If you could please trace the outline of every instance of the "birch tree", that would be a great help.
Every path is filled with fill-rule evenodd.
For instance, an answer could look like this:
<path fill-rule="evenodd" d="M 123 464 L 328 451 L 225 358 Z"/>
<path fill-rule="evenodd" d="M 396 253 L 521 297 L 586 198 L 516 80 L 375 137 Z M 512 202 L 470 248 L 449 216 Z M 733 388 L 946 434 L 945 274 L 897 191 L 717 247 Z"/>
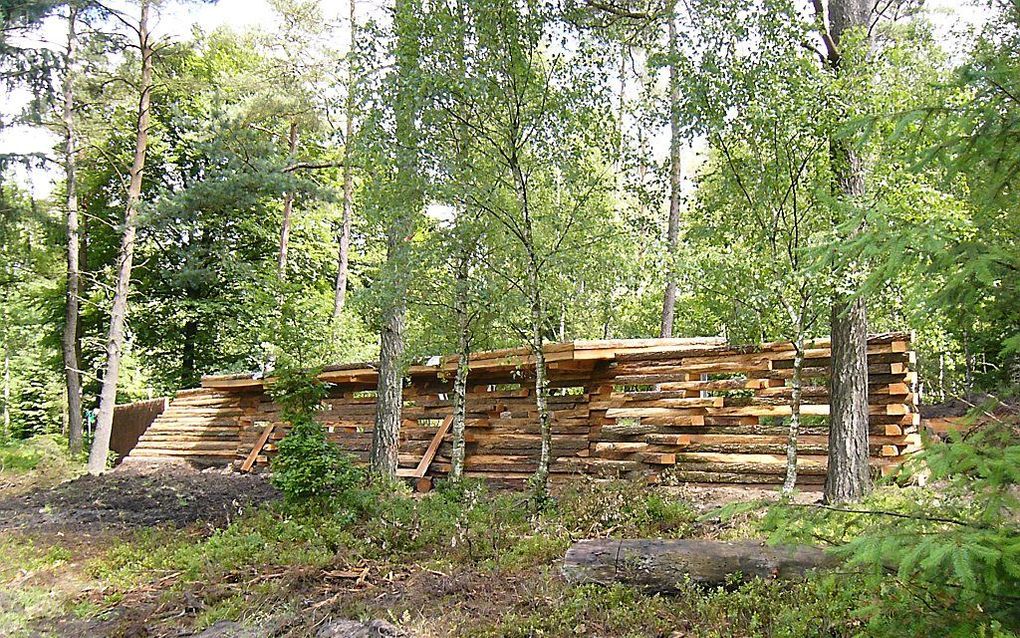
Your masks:
<path fill-rule="evenodd" d="M 581 62 L 580 55 L 568 59 L 546 55 L 547 37 L 555 16 L 542 11 L 541 7 L 502 0 L 471 6 L 467 19 L 473 26 L 473 40 L 467 48 L 469 75 L 444 95 L 450 116 L 470 133 L 474 160 L 464 178 L 466 203 L 486 215 L 500 232 L 486 250 L 485 261 L 521 299 L 526 321 L 514 322 L 514 328 L 531 351 L 534 362 L 533 392 L 541 444 L 532 486 L 537 496 L 546 495 L 552 456 L 548 374 L 544 348 L 550 329 L 550 313 L 546 297 L 549 277 L 559 261 L 600 230 L 598 211 L 612 185 L 597 158 L 598 149 L 610 140 L 598 123 L 612 122 L 609 94 L 601 71 Z"/>

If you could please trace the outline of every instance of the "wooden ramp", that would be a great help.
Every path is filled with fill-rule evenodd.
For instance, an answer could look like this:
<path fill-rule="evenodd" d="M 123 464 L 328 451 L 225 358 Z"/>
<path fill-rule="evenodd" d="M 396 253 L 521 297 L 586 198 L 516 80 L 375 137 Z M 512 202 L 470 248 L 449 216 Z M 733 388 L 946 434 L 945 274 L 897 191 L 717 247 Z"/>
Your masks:
<path fill-rule="evenodd" d="M 123 461 L 130 462 L 184 461 L 201 466 L 225 466 L 231 463 L 237 454 L 239 443 L 239 419 L 243 412 L 240 399 L 237 395 L 201 389 L 181 391 L 140 437 L 137 444 Z"/>

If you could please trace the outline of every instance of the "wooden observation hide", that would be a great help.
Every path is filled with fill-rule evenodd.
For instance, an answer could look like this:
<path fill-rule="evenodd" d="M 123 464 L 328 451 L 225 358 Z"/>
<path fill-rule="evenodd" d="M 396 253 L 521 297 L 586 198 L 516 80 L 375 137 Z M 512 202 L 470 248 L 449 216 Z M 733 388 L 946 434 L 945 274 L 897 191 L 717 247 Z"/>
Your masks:
<path fill-rule="evenodd" d="M 718 338 L 573 341 L 546 346 L 551 392 L 553 482 L 584 475 L 717 484 L 780 484 L 785 476 L 786 419 L 789 415 L 794 348 L 787 342 L 735 347 Z M 182 391 L 143 436 L 131 459 L 181 458 L 209 463 L 231 463 L 246 470 L 266 465 L 288 428 L 265 388 L 270 382 L 246 374 L 204 377 L 201 389 Z M 534 358 L 527 349 L 477 353 L 471 357 L 467 396 L 465 475 L 512 487 L 520 487 L 537 467 L 540 443 L 533 384 Z M 871 459 L 876 471 L 891 471 L 919 444 L 915 362 L 908 333 L 872 335 L 868 343 Z M 451 396 L 457 357 L 443 357 L 431 365 L 411 365 L 404 394 L 399 474 L 410 477 L 441 477 L 449 471 Z M 337 445 L 367 462 L 374 424 L 376 371 L 373 363 L 329 366 L 319 376 L 332 385 L 318 418 Z M 824 480 L 827 438 L 829 341 L 822 339 L 806 342 L 798 486 L 820 486 Z"/>

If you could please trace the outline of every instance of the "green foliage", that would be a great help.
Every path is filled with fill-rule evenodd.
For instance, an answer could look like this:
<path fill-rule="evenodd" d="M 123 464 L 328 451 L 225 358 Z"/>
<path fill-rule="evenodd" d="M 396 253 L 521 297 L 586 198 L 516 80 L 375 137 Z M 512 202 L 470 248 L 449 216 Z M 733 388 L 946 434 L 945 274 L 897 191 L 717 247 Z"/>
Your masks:
<path fill-rule="evenodd" d="M 876 635 L 895 630 L 902 635 L 1009 635 L 1020 631 L 1017 582 L 1020 575 L 1020 532 L 1017 487 L 1020 476 L 1020 441 L 1016 423 L 991 423 L 970 432 L 967 436 L 933 444 L 913 459 L 901 479 L 924 476 L 931 487 L 887 487 L 879 490 L 858 506 L 843 508 L 773 506 L 756 525 L 758 530 L 769 534 L 773 540 L 791 542 L 827 542 L 835 554 L 845 559 L 856 583 L 872 600 L 857 611 Z"/>
<path fill-rule="evenodd" d="M 691 533 L 696 516 L 690 505 L 680 500 L 669 499 L 660 494 L 649 491 L 646 486 L 638 482 L 621 481 L 603 482 L 590 481 L 569 489 L 558 501 L 556 511 L 560 522 L 574 537 L 685 537 Z"/>
<path fill-rule="evenodd" d="M 313 501 L 322 502 L 350 490 L 363 482 L 364 476 L 352 457 L 327 440 L 325 431 L 314 417 L 326 395 L 326 386 L 315 377 L 315 373 L 294 371 L 281 373 L 273 387 L 274 396 L 281 406 L 283 420 L 290 424 L 290 429 L 278 447 L 278 452 L 272 462 L 272 483 L 284 493 L 286 500 L 295 503 Z"/>
<path fill-rule="evenodd" d="M 50 469 L 63 465 L 73 463 L 66 449 L 66 445 L 59 434 L 50 434 L 34 436 L 23 440 L 0 444 L 0 472 L 21 473 L 39 469 Z"/>

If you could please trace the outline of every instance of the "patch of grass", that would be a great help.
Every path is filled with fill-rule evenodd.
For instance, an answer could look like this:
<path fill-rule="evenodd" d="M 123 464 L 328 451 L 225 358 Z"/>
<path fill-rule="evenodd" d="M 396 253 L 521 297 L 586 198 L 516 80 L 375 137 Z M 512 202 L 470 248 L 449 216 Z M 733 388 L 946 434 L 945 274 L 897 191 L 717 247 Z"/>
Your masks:
<path fill-rule="evenodd" d="M 0 445 L 0 492 L 9 495 L 16 495 L 32 489 L 49 487 L 82 474 L 84 470 L 84 458 L 73 457 L 67 449 L 66 441 L 59 435 L 52 434 L 35 436 L 28 439 L 11 441 Z"/>
<path fill-rule="evenodd" d="M 39 546 L 33 539 L 20 536 L 8 536 L 0 539 L 0 554 L 5 558 L 0 564 L 0 582 L 9 583 L 14 579 L 28 573 L 35 572 L 48 567 L 54 567 L 71 559 L 71 552 L 65 548 L 54 545 Z"/>
<path fill-rule="evenodd" d="M 239 620 L 245 612 L 251 606 L 246 595 L 238 593 L 218 601 L 199 614 L 195 621 L 195 625 L 197 629 L 204 629 L 217 622 L 223 620 Z"/>
<path fill-rule="evenodd" d="M 677 595 L 664 596 L 644 593 L 635 588 L 617 584 L 606 587 L 591 585 L 570 587 L 558 581 L 549 579 L 535 586 L 535 596 L 527 601 L 520 601 L 503 616 L 491 624 L 478 626 L 464 635 L 484 637 L 653 636 L 680 636 L 705 638 L 744 637 L 795 638 L 806 637 L 832 638 L 858 636 L 860 622 L 852 616 L 847 603 L 855 592 L 832 587 L 829 582 L 785 583 L 757 581 L 732 589 L 707 589 L 684 584 Z"/>
<path fill-rule="evenodd" d="M 0 593 L 0 635 L 14 638 L 22 636 L 33 636 L 37 635 L 31 628 L 32 621 L 40 617 L 58 615 L 62 609 L 63 601 L 46 587 L 32 586 L 20 586 Z"/>
<path fill-rule="evenodd" d="M 57 434 L 48 434 L 35 436 L 22 440 L 13 440 L 0 446 L 0 471 L 6 471 L 14 473 L 22 473 L 32 471 L 44 466 L 54 466 L 75 462 L 67 449 L 67 444 L 63 437 Z"/>
<path fill-rule="evenodd" d="M 556 510 L 557 520 L 576 537 L 660 537 L 681 538 L 692 534 L 697 516 L 690 504 L 650 490 L 640 483 L 624 481 L 599 482 L 589 481 L 567 490 L 559 500 Z"/>

